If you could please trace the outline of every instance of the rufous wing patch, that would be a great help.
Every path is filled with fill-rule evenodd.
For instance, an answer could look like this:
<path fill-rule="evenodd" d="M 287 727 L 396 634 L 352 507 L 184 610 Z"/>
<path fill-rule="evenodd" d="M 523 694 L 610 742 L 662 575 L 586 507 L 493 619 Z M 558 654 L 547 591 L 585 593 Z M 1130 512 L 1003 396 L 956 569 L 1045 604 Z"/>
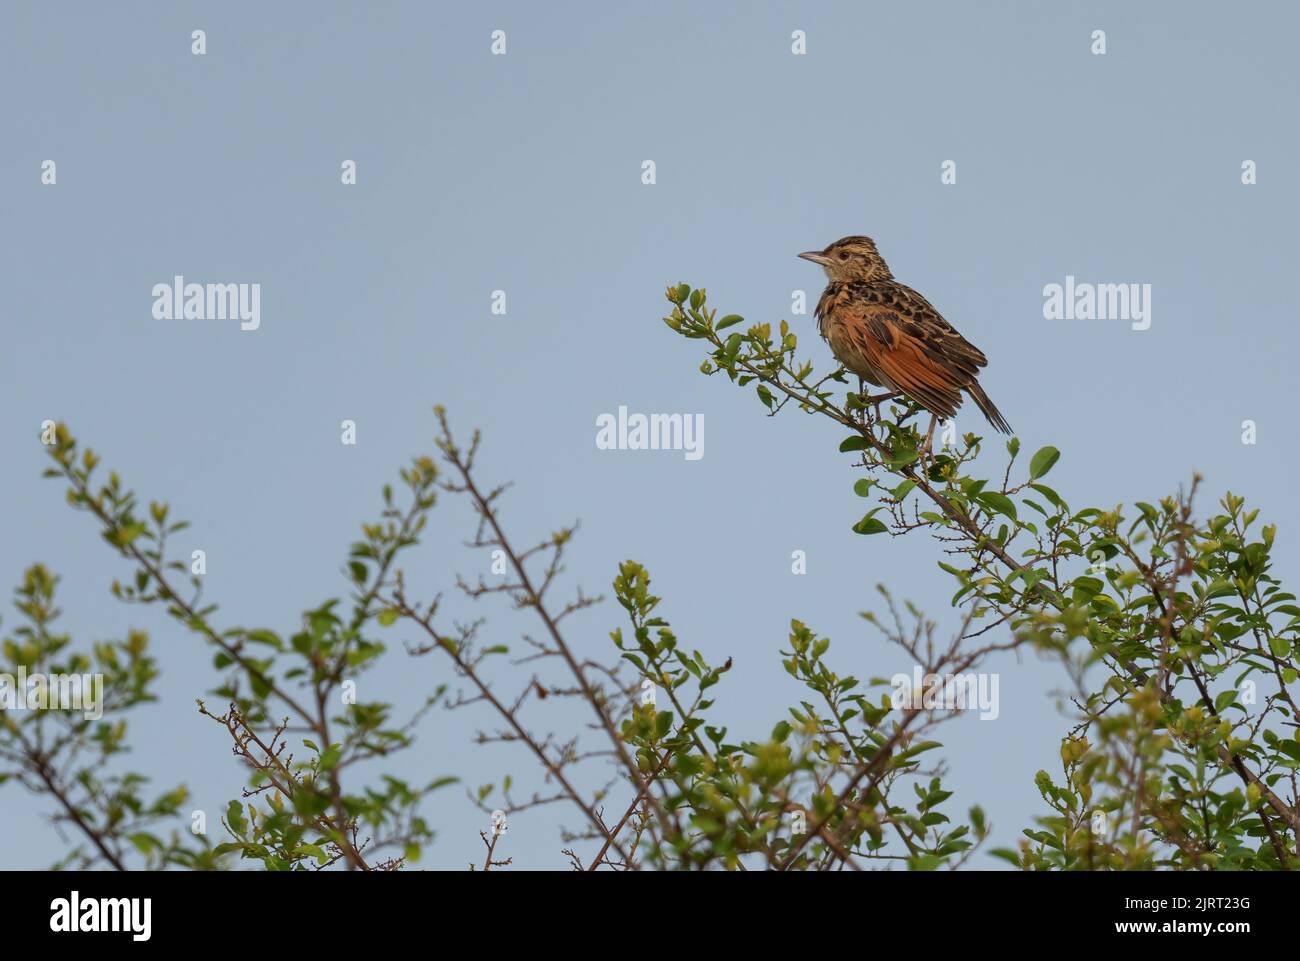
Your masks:
<path fill-rule="evenodd" d="M 927 409 L 943 418 L 952 418 L 961 402 L 960 388 L 953 383 L 955 373 L 945 369 L 941 362 L 932 357 L 920 341 L 895 329 L 892 346 L 881 348 L 876 359 L 881 370 L 898 388 Z"/>

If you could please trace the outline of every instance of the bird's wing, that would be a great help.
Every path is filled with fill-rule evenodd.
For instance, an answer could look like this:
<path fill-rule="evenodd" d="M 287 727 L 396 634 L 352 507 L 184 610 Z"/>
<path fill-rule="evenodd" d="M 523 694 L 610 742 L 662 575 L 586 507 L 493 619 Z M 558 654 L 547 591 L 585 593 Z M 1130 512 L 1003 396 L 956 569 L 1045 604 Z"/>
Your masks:
<path fill-rule="evenodd" d="M 863 334 L 863 341 L 872 362 L 890 383 L 930 411 L 946 418 L 954 416 L 961 401 L 961 389 L 973 379 L 975 369 L 968 360 L 951 358 L 941 347 L 943 343 L 927 324 L 919 321 L 914 314 L 899 310 L 874 296 L 854 296 L 841 303 L 839 309 L 849 314 L 855 322 L 850 325 Z"/>
<path fill-rule="evenodd" d="M 904 332 L 922 342 L 926 350 L 950 366 L 962 376 L 962 380 L 973 380 L 981 368 L 989 363 L 983 351 L 960 334 L 929 301 L 910 287 L 897 282 L 872 283 L 866 297 L 867 302 L 893 313 Z"/>
<path fill-rule="evenodd" d="M 864 285 L 863 299 L 875 311 L 889 314 L 896 329 L 919 342 L 926 353 L 944 366 L 951 369 L 963 387 L 977 376 L 979 370 L 988 364 L 984 353 L 967 341 L 921 294 L 897 282 Z"/>

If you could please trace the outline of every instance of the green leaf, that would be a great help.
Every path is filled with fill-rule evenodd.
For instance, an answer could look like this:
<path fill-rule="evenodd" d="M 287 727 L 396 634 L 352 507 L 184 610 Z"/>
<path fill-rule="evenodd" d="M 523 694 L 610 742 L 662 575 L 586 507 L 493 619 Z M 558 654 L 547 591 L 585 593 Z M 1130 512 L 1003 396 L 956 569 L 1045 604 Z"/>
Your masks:
<path fill-rule="evenodd" d="M 1037 479 L 1047 474 L 1059 458 L 1060 454 L 1059 450 L 1051 446 L 1046 446 L 1039 450 L 1033 457 L 1030 464 L 1030 479 Z"/>
<path fill-rule="evenodd" d="M 1104 583 L 1100 579 L 1088 576 L 1078 576 L 1073 583 L 1074 591 L 1077 598 L 1088 599 L 1099 593 L 1104 588 Z"/>
<path fill-rule="evenodd" d="M 846 438 L 839 446 L 839 452 L 847 452 L 863 450 L 867 447 L 867 441 L 860 435 L 854 434 Z"/>
<path fill-rule="evenodd" d="M 1045 485 L 1037 484 L 1029 484 L 1030 488 L 1038 492 L 1048 499 L 1055 507 L 1064 509 L 1065 505 L 1064 502 L 1056 492 Z"/>
<path fill-rule="evenodd" d="M 900 468 L 905 467 L 915 462 L 919 459 L 920 453 L 918 450 L 914 450 L 900 443 L 896 445 L 892 453 L 887 462 L 891 467 Z"/>
<path fill-rule="evenodd" d="M 887 531 L 886 525 L 872 515 L 876 512 L 873 510 L 860 520 L 852 529 L 856 533 L 866 535 L 875 534 Z"/>
<path fill-rule="evenodd" d="M 143 854 L 148 855 L 154 848 L 159 846 L 159 842 L 152 836 L 146 833 L 137 833 L 130 835 L 129 840 Z"/>
<path fill-rule="evenodd" d="M 227 822 L 231 829 L 237 834 L 242 833 L 246 822 L 242 803 L 238 800 L 231 800 L 228 805 L 226 817 Z"/>
<path fill-rule="evenodd" d="M 715 326 L 715 331 L 721 331 L 727 328 L 743 322 L 743 316 L 732 314 L 724 316 Z"/>
<path fill-rule="evenodd" d="M 998 848 L 990 851 L 990 856 L 996 857 L 1009 863 L 1018 868 L 1021 868 L 1021 861 L 1018 853 L 1010 849 Z"/>
<path fill-rule="evenodd" d="M 995 492 L 982 492 L 977 498 L 983 505 L 992 511 L 1014 519 L 1017 517 L 1014 503 L 1003 494 Z"/>
<path fill-rule="evenodd" d="M 744 337 L 739 333 L 734 333 L 730 335 L 725 343 L 723 350 L 725 360 L 728 364 L 734 361 L 740 349 Z"/>
<path fill-rule="evenodd" d="M 249 631 L 246 635 L 247 639 L 251 642 L 264 644 L 276 648 L 277 650 L 282 649 L 283 644 L 280 638 L 272 631 L 261 629 Z"/>

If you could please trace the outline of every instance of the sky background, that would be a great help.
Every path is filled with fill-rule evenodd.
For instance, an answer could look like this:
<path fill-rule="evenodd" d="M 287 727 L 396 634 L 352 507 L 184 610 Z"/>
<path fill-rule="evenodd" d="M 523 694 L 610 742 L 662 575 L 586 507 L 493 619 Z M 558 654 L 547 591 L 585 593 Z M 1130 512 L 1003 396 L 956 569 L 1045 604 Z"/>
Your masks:
<path fill-rule="evenodd" d="M 764 737 L 800 691 L 779 664 L 792 616 L 833 639 L 833 663 L 858 677 L 911 670 L 910 661 L 860 618 L 882 582 L 954 629 L 950 582 L 928 537 L 864 538 L 849 531 L 864 509 L 833 424 L 793 413 L 768 420 L 749 391 L 697 373 L 702 351 L 661 324 L 669 282 L 705 286 L 719 312 L 794 324 L 805 356 L 829 362 L 810 315 L 791 315 L 792 290 L 816 299 L 825 278 L 795 254 L 852 233 L 871 234 L 899 279 L 919 290 L 991 360 L 982 382 L 1031 452 L 1050 442 L 1063 452 L 1050 480 L 1076 507 L 1154 500 L 1203 472 L 1202 513 L 1227 490 L 1244 493 L 1279 530 L 1275 571 L 1293 583 L 1300 512 L 1292 492 L 1296 326 L 1297 8 L 1286 4 L 1109 3 L 197 4 L 6 3 L 0 16 L 0 324 L 0 583 L 7 591 L 37 559 L 61 574 L 62 627 L 83 644 L 147 628 L 162 669 L 157 703 L 132 714 L 132 764 L 163 789 L 184 781 L 212 823 L 244 782 L 223 729 L 197 715 L 193 701 L 216 683 L 210 652 L 158 610 L 120 606 L 107 588 L 128 570 L 42 472 L 41 421 L 62 419 L 145 499 L 165 499 L 193 525 L 177 549 L 207 551 L 206 598 L 222 604 L 216 623 L 294 631 L 300 612 L 348 589 L 340 568 L 361 523 L 379 513 L 379 491 L 414 454 L 430 452 L 436 402 L 462 433 L 483 428 L 482 479 L 517 482 L 503 508 L 508 531 L 522 545 L 580 518 L 566 585 L 607 594 L 620 559 L 644 562 L 681 641 L 716 662 L 734 658 L 714 708 L 736 738 Z M 1060 670 L 1031 656 L 1000 659 L 1000 718 L 963 717 L 942 728 L 954 805 L 983 804 L 994 826 L 993 846 L 1010 846 L 1043 808 L 1032 781 L 1040 767 L 1058 773 Z M 468 746 L 487 713 L 432 713 L 398 770 L 416 781 L 454 773 L 473 786 L 512 772 L 521 786 L 536 783 L 528 762 L 500 748 Z M 150 288 L 178 273 L 193 281 L 261 283 L 261 330 L 241 333 L 237 321 L 155 321 Z M 474 522 L 465 502 L 445 497 L 406 572 L 425 596 L 485 571 L 487 558 L 464 549 Z M 596 450 L 595 419 L 618 410 L 703 414 L 706 454 Z M 1043 285 L 1084 281 L 1152 284 L 1152 327 L 1142 332 L 1119 320 L 1044 320 Z M 46 867 L 65 852 L 44 802 L 0 786 L 0 866 Z M 426 808 L 440 835 L 418 866 L 459 869 L 480 857 L 484 817 L 453 787 Z M 448 677 L 445 660 L 406 658 L 410 630 L 390 628 L 387 664 L 361 682 L 408 707 Z M 507 853 L 520 868 L 565 867 L 555 826 L 576 816 L 552 807 L 512 818 Z M 570 639 L 583 654 L 605 654 L 622 610 L 611 600 L 571 622 Z M 448 599 L 451 614 L 489 616 L 489 631 L 510 642 L 526 624 L 496 605 Z M 357 445 L 340 444 L 341 420 L 357 421 Z M 191 30 L 207 31 L 207 55 L 191 55 Z M 357 161 L 357 186 L 339 183 L 344 159 Z M 507 31 L 507 55 L 489 53 L 494 29 Z M 507 291 L 507 314 L 490 313 L 492 290 Z M 57 161 L 57 186 L 40 184 L 45 159 Z M 806 31 L 807 55 L 791 54 L 791 31 Z M 807 575 L 790 573 L 794 549 L 807 551 Z M 1106 30 L 1106 56 L 1089 52 L 1094 29 Z M 1245 159 L 1258 164 L 1258 184 L 1240 183 Z M 1241 443 L 1243 420 L 1257 423 L 1258 444 Z M 969 404 L 958 428 L 985 431 Z M 952 159 L 958 183 L 942 185 L 940 163 Z M 657 184 L 641 183 L 643 160 L 655 160 Z M 18 623 L 6 604 L 0 635 Z"/>

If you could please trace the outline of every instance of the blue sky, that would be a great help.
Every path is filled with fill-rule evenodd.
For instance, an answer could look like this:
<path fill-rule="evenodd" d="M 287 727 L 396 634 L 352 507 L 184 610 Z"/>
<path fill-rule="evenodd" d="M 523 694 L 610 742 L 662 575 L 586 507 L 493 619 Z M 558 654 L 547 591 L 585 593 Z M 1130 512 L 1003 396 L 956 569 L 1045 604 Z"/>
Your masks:
<path fill-rule="evenodd" d="M 991 358 L 983 383 L 1031 451 L 1050 442 L 1063 451 L 1052 481 L 1074 504 L 1154 500 L 1202 471 L 1204 510 L 1227 489 L 1244 494 L 1281 528 L 1274 560 L 1284 581 L 1296 563 L 1297 504 L 1291 495 L 1296 177 L 1296 10 L 1284 4 L 1110 3 L 660 3 L 652 4 L 7 4 L 0 36 L 0 190 L 4 349 L 0 351 L 0 474 L 9 508 L 0 519 L 0 583 L 12 586 L 35 559 L 62 574 L 63 627 L 85 642 L 147 628 L 163 667 L 159 703 L 137 713 L 132 763 L 164 784 L 188 782 L 196 806 L 219 812 L 243 782 L 220 729 L 195 714 L 193 699 L 214 684 L 209 653 L 159 612 L 118 606 L 107 587 L 125 569 L 41 472 L 40 422 L 62 419 L 145 497 L 169 500 L 209 559 L 206 591 L 229 623 L 292 629 L 299 612 L 347 589 L 340 569 L 349 544 L 402 463 L 431 447 L 433 403 L 443 403 L 462 432 L 483 428 L 485 477 L 515 481 L 505 519 L 522 543 L 580 517 L 567 583 L 605 594 L 621 558 L 645 562 L 682 641 L 716 661 L 735 659 L 716 706 L 736 736 L 763 736 L 799 693 L 778 659 L 792 616 L 831 638 L 844 672 L 886 676 L 911 664 L 859 618 L 881 581 L 952 628 L 951 586 L 928 539 L 861 538 L 849 530 L 862 511 L 833 425 L 795 416 L 765 419 L 749 393 L 698 374 L 699 353 L 663 328 L 663 287 L 679 280 L 706 287 L 720 312 L 793 324 L 814 361 L 829 362 L 810 315 L 791 315 L 792 291 L 820 292 L 821 272 L 794 255 L 852 232 L 872 235 L 899 279 L 918 289 Z M 1004 846 L 1041 810 L 1032 775 L 1053 763 L 1066 724 L 1051 693 L 1065 683 L 1051 664 L 1004 658 L 997 721 L 963 717 L 943 730 L 956 802 L 984 805 Z M 471 784 L 529 773 L 523 758 L 468 743 L 486 715 L 434 713 L 402 769 L 415 779 L 455 773 Z M 179 274 L 196 281 L 260 283 L 261 325 L 153 318 L 151 288 Z M 619 409 L 704 415 L 706 455 L 596 449 L 596 418 Z M 1043 318 L 1043 287 L 1070 276 L 1093 283 L 1151 284 L 1152 324 Z M 474 528 L 465 504 L 445 500 L 407 574 L 433 593 L 485 563 L 462 547 Z M 44 867 L 64 850 L 41 805 L 6 785 L 4 867 Z M 430 806 L 441 836 L 420 866 L 460 868 L 479 855 L 480 815 L 455 788 Z M 509 853 L 521 867 L 563 867 L 554 810 L 512 820 Z M 396 634 L 388 665 L 369 678 L 407 705 L 446 679 L 444 664 L 407 660 Z M 602 654 L 621 611 L 610 601 L 574 622 L 575 645 Z M 341 420 L 358 423 L 358 444 L 339 444 Z M 505 640 L 523 624 L 488 610 Z M 357 185 L 340 184 L 340 163 L 357 161 Z M 190 54 L 192 30 L 206 31 L 207 55 Z M 808 574 L 791 575 L 794 549 L 807 551 Z M 57 185 L 40 184 L 44 160 L 57 162 Z M 507 33 L 506 56 L 488 50 L 495 29 Z M 1257 163 L 1258 183 L 1241 184 L 1242 161 Z M 943 161 L 956 161 L 957 183 L 940 183 Z M 507 313 L 491 313 L 492 291 L 506 291 Z M 1106 55 L 1089 52 L 1096 29 L 1106 31 Z M 958 427 L 982 430 L 977 412 L 964 410 Z M 806 32 L 807 54 L 791 54 L 794 30 Z M 1257 423 L 1258 443 L 1240 442 L 1246 419 Z M 641 183 L 645 159 L 656 162 L 656 184 Z"/>

